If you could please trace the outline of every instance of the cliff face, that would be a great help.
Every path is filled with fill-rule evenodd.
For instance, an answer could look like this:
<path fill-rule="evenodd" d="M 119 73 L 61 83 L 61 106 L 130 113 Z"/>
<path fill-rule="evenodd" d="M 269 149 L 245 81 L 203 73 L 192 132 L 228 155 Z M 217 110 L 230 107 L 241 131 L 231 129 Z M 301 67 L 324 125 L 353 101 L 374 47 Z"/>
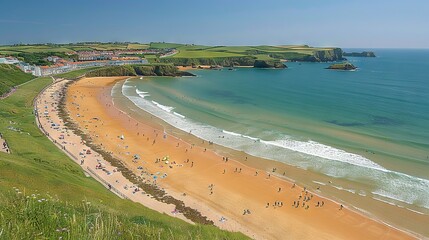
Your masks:
<path fill-rule="evenodd" d="M 286 68 L 288 67 L 284 64 L 280 62 L 269 61 L 261 60 L 255 60 L 254 65 L 252 65 L 256 68 L 276 68 L 281 69 Z"/>
<path fill-rule="evenodd" d="M 251 56 L 247 56 L 243 57 L 227 57 L 205 58 L 162 58 L 159 60 L 163 63 L 169 63 L 173 64 L 177 66 L 181 66 L 204 65 L 219 65 L 224 67 L 239 66 L 253 66 L 255 59 L 255 57 Z"/>
<path fill-rule="evenodd" d="M 314 56 L 309 56 L 308 61 L 319 62 L 336 61 L 343 60 L 343 52 L 341 48 L 332 48 L 334 49 L 326 50 L 319 50 L 314 52 L 313 55 Z"/>
<path fill-rule="evenodd" d="M 86 77 L 110 76 L 196 76 L 193 74 L 188 72 L 184 72 L 177 70 L 176 66 L 170 65 L 125 65 L 121 66 L 115 66 L 98 69 L 94 71 L 87 73 Z"/>

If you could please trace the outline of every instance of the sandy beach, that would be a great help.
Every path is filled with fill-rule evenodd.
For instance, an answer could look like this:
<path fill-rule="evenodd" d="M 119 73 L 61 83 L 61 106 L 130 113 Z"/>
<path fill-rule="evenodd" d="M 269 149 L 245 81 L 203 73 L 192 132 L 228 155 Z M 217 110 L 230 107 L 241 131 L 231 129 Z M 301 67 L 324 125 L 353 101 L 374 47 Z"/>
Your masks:
<path fill-rule="evenodd" d="M 123 76 L 109 78 L 84 78 L 72 84 L 67 91 L 66 108 L 72 120 L 87 134 L 92 138 L 93 142 L 123 161 L 128 168 L 144 178 L 146 182 L 156 184 L 174 198 L 181 200 L 188 206 L 197 210 L 221 228 L 241 232 L 255 239 L 415 239 L 411 235 L 364 216 L 338 203 L 321 197 L 314 192 L 278 177 L 275 169 L 270 170 L 256 167 L 264 164 L 264 159 L 257 160 L 258 164 L 249 165 L 243 163 L 243 159 L 236 159 L 219 155 L 212 149 L 217 147 L 205 141 L 189 142 L 164 133 L 164 130 L 152 122 L 146 122 L 131 117 L 113 104 L 110 92 L 114 82 L 125 80 Z M 128 188 L 131 184 L 119 174 L 113 173 L 104 179 L 118 190 Z M 67 135 L 68 149 L 79 155 L 85 147 L 79 136 Z M 171 214 L 172 206 L 158 205 L 147 197 L 145 201 L 138 199 L 134 199 L 156 210 Z M 91 157 L 87 156 L 83 164 L 95 169 L 100 162 L 100 156 L 92 153 Z M 52 96 L 48 94 L 39 100 L 39 104 L 47 104 L 47 98 Z M 109 172 L 114 172 L 113 168 L 101 160 L 103 165 L 107 166 Z M 44 126 L 48 129 L 51 122 L 47 121 Z M 51 119 L 51 121 L 62 123 L 60 119 Z M 54 92 L 65 85 L 58 85 Z M 120 180 L 112 176 L 118 176 Z"/>
<path fill-rule="evenodd" d="M 35 108 L 37 111 L 36 119 L 39 127 L 48 137 L 52 141 L 68 155 L 72 159 L 84 169 L 86 176 L 90 176 L 102 183 L 105 187 L 110 189 L 112 192 L 122 198 L 129 199 L 133 201 L 138 202 L 152 209 L 186 221 L 192 223 L 181 214 L 171 213 L 174 209 L 174 205 L 162 203 L 144 194 L 136 194 L 134 185 L 127 179 L 99 154 L 95 152 L 85 144 L 81 137 L 77 135 L 71 130 L 65 126 L 63 120 L 60 118 L 58 104 L 60 100 L 60 94 L 61 90 L 69 80 L 59 79 L 41 93 L 35 101 Z"/>

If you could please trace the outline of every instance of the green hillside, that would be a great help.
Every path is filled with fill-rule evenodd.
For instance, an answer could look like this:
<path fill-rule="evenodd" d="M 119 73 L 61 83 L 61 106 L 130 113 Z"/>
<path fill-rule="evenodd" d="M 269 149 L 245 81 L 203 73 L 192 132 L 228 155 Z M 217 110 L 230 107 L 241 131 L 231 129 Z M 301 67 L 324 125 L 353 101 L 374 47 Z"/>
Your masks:
<path fill-rule="evenodd" d="M 23 83 L 35 78 L 32 74 L 25 73 L 22 71 L 17 67 L 13 65 L 5 64 L 0 64 L 0 96 L 10 91 L 11 88 L 15 86 Z"/>
<path fill-rule="evenodd" d="M 38 78 L 38 79 L 23 85 L 13 94 L 7 98 L 0 101 L 0 131 L 9 144 L 12 154 L 0 153 L 0 239 L 67 239 L 247 239 L 243 234 L 222 231 L 213 226 L 203 225 L 192 225 L 185 222 L 151 210 L 139 204 L 126 200 L 120 199 L 95 180 L 85 176 L 81 168 L 70 159 L 43 135 L 35 124 L 32 102 L 35 96 L 46 86 L 52 82 L 51 78 Z"/>
<path fill-rule="evenodd" d="M 177 54 L 168 57 L 157 59 L 148 59 L 152 62 L 158 61 L 178 65 L 218 65 L 229 66 L 232 64 L 240 66 L 252 66 L 255 60 L 273 61 L 276 62 L 282 60 L 316 62 L 333 61 L 342 60 L 342 50 L 339 48 L 317 48 L 306 45 L 290 45 L 270 46 L 266 45 L 256 46 L 209 46 L 189 44 L 163 43 L 154 42 L 149 44 L 151 49 L 164 48 L 174 48 L 178 50 Z M 254 61 L 249 61 L 250 57 Z"/>
<path fill-rule="evenodd" d="M 0 54 L 4 54 L 29 53 L 54 52 L 60 53 L 64 53 L 74 51 L 80 51 L 103 50 L 115 50 L 138 49 L 145 49 L 149 47 L 149 44 L 133 43 L 111 43 L 89 42 L 83 42 L 81 43 L 59 44 L 39 44 L 17 45 L 12 45 L 0 46 Z"/>
<path fill-rule="evenodd" d="M 144 54 L 151 63 L 159 62 L 170 63 L 177 65 L 188 65 L 192 64 L 201 65 L 217 65 L 230 66 L 231 64 L 239 66 L 252 66 L 255 60 L 274 61 L 286 60 L 293 61 L 318 62 L 334 61 L 343 60 L 341 48 L 329 47 L 319 48 L 306 45 L 285 45 L 271 46 L 267 45 L 253 46 L 210 46 L 190 44 L 171 43 L 161 42 L 151 42 L 150 44 L 121 42 L 108 43 L 92 42 L 84 42 L 80 43 L 58 44 L 17 45 L 5 46 L 0 46 L 0 54 L 14 56 L 28 63 L 38 65 L 48 65 L 53 64 L 45 60 L 48 56 L 55 55 L 67 59 L 76 60 L 78 55 L 69 52 L 78 51 L 108 50 L 143 49 L 160 49 L 173 48 L 178 50 L 178 53 L 164 58 L 160 58 L 156 55 L 150 54 Z M 249 61 L 250 57 L 253 61 Z"/>

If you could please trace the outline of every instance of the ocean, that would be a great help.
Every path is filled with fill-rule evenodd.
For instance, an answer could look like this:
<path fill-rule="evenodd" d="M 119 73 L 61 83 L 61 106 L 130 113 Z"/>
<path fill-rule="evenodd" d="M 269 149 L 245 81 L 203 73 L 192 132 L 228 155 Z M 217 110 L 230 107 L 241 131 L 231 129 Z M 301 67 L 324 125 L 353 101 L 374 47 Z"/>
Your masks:
<path fill-rule="evenodd" d="M 263 69 L 243 68 L 216 70 L 200 70 L 192 71 L 197 77 L 173 78 L 169 77 L 137 78 L 116 85 L 112 91 L 113 96 L 122 95 L 140 109 L 161 119 L 173 127 L 214 143 L 255 156 L 278 161 L 314 173 L 321 177 L 314 179 L 294 179 L 314 187 L 330 185 L 331 190 L 324 193 L 337 200 L 352 204 L 363 211 L 377 214 L 377 209 L 371 209 L 372 203 L 385 204 L 410 211 L 410 214 L 429 215 L 429 50 L 407 50 L 375 49 L 376 58 L 366 58 L 348 57 L 349 61 L 359 68 L 355 71 L 338 71 L 325 69 L 331 63 L 286 63 L 287 69 Z M 394 217 L 385 221 L 397 222 Z"/>

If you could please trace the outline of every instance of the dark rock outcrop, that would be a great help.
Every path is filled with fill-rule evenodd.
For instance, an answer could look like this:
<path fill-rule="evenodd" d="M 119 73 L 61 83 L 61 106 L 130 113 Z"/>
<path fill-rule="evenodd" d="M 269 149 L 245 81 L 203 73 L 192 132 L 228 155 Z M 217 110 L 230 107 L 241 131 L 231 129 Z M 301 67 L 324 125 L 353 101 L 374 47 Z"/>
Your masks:
<path fill-rule="evenodd" d="M 376 57 L 374 53 L 375 52 L 369 51 L 364 51 L 362 52 L 354 52 L 348 53 L 344 52 L 343 55 L 343 56 L 354 57 Z"/>
<path fill-rule="evenodd" d="M 322 50 L 318 50 L 314 51 L 313 56 L 309 56 L 307 59 L 307 61 L 318 62 L 322 62 L 337 61 L 344 60 L 343 56 L 343 52 L 341 48 L 331 48 L 333 49 Z"/>
<path fill-rule="evenodd" d="M 87 77 L 110 76 L 174 76 L 172 77 L 181 76 L 196 76 L 193 74 L 188 72 L 184 72 L 180 71 L 173 65 L 160 64 L 158 65 L 127 65 L 106 67 L 92 71 L 86 74 Z"/>
<path fill-rule="evenodd" d="M 168 63 L 172 64 L 176 66 L 184 66 L 213 65 L 219 65 L 224 67 L 241 66 L 253 66 L 254 60 L 255 62 L 256 57 L 250 56 L 244 56 L 242 57 L 219 57 L 209 58 L 211 57 L 203 58 L 162 58 L 161 57 L 160 62 L 164 63 Z"/>
<path fill-rule="evenodd" d="M 259 60 L 255 60 L 254 64 L 252 65 L 256 68 L 274 68 L 281 69 L 286 68 L 288 67 L 284 64 L 280 62 L 274 61 Z"/>
<path fill-rule="evenodd" d="M 338 70 L 353 70 L 357 68 L 352 64 L 348 62 L 343 62 L 345 63 L 338 63 L 330 65 L 327 69 Z"/>

